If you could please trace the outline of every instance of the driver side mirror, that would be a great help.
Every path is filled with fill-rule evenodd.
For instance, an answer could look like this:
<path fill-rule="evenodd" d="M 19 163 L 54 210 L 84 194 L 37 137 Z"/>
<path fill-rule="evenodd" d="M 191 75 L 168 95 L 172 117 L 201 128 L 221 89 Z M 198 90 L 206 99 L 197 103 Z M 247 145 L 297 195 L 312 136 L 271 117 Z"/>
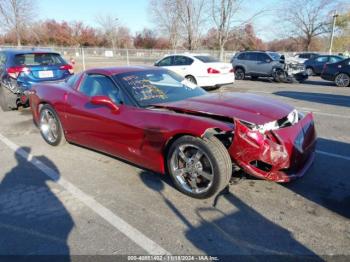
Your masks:
<path fill-rule="evenodd" d="M 113 113 L 118 113 L 120 109 L 109 97 L 105 96 L 95 96 L 91 98 L 91 104 L 99 106 L 103 106 L 107 107 L 111 109 Z"/>
<path fill-rule="evenodd" d="M 266 59 L 265 62 L 267 63 L 271 63 L 273 61 L 270 59 Z"/>

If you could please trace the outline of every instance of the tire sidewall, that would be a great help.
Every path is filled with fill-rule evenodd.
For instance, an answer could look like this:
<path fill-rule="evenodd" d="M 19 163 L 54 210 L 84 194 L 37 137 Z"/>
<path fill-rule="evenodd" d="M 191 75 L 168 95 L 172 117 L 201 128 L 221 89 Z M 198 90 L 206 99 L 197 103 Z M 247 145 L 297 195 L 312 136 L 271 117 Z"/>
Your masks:
<path fill-rule="evenodd" d="M 44 105 L 40 110 L 39 127 L 41 136 L 42 136 L 46 143 L 47 142 L 49 145 L 54 146 L 58 146 L 62 144 L 65 140 L 61 123 L 59 118 L 56 112 L 51 105 Z M 48 140 L 47 139 L 42 132 L 41 127 L 41 123 L 42 112 L 45 110 L 49 110 L 54 116 L 57 122 L 58 134 L 58 136 L 55 142 L 52 142 Z"/>
<path fill-rule="evenodd" d="M 202 139 L 190 136 L 183 136 L 174 142 L 171 146 L 168 152 L 166 161 L 167 165 L 167 171 L 176 187 L 179 191 L 191 197 L 201 199 L 208 198 L 215 194 L 219 190 L 220 180 L 223 179 L 219 173 L 220 172 L 220 168 L 215 156 L 206 142 Z M 178 147 L 183 144 L 192 144 L 202 150 L 210 160 L 213 166 L 213 171 L 214 177 L 213 182 L 210 188 L 206 191 L 202 193 L 198 194 L 192 193 L 182 188 L 182 187 L 178 181 L 173 175 L 170 169 L 171 167 L 171 159 L 174 152 Z"/>
<path fill-rule="evenodd" d="M 338 85 L 337 83 L 337 79 L 340 75 L 344 75 L 348 77 L 350 80 L 350 76 L 344 73 L 341 73 L 337 75 L 335 79 L 335 84 L 339 87 L 348 87 L 350 83 L 349 81 L 349 84 L 345 86 L 341 85 Z"/>
<path fill-rule="evenodd" d="M 236 68 L 235 71 L 235 79 L 238 80 L 244 80 L 245 78 L 245 72 L 242 68 L 238 67 L 240 68 Z M 237 76 L 237 72 L 240 72 L 238 78 Z"/>

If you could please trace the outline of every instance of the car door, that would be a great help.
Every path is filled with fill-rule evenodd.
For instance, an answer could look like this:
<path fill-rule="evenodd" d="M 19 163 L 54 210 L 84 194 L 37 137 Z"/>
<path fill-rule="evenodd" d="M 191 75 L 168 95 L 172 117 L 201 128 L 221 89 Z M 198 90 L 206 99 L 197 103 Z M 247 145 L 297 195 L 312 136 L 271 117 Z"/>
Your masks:
<path fill-rule="evenodd" d="M 271 64 L 272 60 L 267 54 L 263 53 L 257 53 L 257 61 L 256 68 L 255 70 L 258 75 L 270 75 L 272 71 L 272 67 Z"/>
<path fill-rule="evenodd" d="M 329 61 L 329 57 L 327 56 L 320 56 L 316 58 L 315 59 L 314 68 L 314 72 L 317 74 L 321 74 L 322 70 L 323 70 L 324 64 L 325 64 Z"/>
<path fill-rule="evenodd" d="M 257 59 L 257 53 L 255 52 L 250 52 L 246 54 L 247 58 L 246 64 L 247 66 L 247 72 L 249 72 L 249 74 L 256 75 L 258 75 L 259 69 L 259 67 Z"/>
<path fill-rule="evenodd" d="M 162 59 L 162 60 L 155 64 L 155 66 L 165 68 L 171 70 L 174 65 L 174 58 L 173 56 L 169 56 Z"/>
<path fill-rule="evenodd" d="M 171 70 L 180 75 L 184 77 L 188 75 L 193 75 L 194 73 L 192 72 L 190 67 L 194 61 L 194 60 L 188 57 L 184 56 L 174 56 L 174 64 Z"/>
<path fill-rule="evenodd" d="M 67 134 L 72 142 L 129 160 L 134 161 L 140 153 L 138 150 L 143 138 L 143 131 L 134 126 L 129 124 L 131 118 L 135 118 L 135 108 L 127 103 L 121 89 L 117 87 L 114 81 L 110 78 L 106 76 L 97 74 L 88 74 L 84 78 L 77 90 L 73 89 L 67 96 L 66 120 Z M 99 106 L 93 105 L 90 101 L 93 96 L 108 96 L 119 108 L 118 112 L 112 111 L 108 106 Z"/>

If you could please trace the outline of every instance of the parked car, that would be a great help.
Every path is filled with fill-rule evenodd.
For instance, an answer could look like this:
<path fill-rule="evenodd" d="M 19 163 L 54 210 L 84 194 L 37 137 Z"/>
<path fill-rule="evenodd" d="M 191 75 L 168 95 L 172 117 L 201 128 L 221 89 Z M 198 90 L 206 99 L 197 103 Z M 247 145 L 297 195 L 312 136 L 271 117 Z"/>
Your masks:
<path fill-rule="evenodd" d="M 304 62 L 306 69 L 306 71 L 309 76 L 317 75 L 321 75 L 323 68 L 326 63 L 336 63 L 341 61 L 344 60 L 344 57 L 340 56 L 330 55 L 321 55 L 316 57 L 315 57 L 308 60 Z"/>
<path fill-rule="evenodd" d="M 228 184 L 232 174 L 232 164 L 257 177 L 278 182 L 287 182 L 304 175 L 313 162 L 316 137 L 312 113 L 304 115 L 291 106 L 267 97 L 243 93 L 209 93 L 169 70 L 153 67 L 118 67 L 120 68 L 92 69 L 76 75 L 63 84 L 41 84 L 34 87 L 30 99 L 34 121 L 39 127 L 44 140 L 54 147 L 66 141 L 107 153 L 156 172 L 170 175 L 175 185 L 182 192 L 194 198 L 206 198 L 223 190 Z"/>
<path fill-rule="evenodd" d="M 251 76 L 252 79 L 256 79 L 259 77 L 273 77 L 275 81 L 281 82 L 282 81 L 286 81 L 289 77 L 294 78 L 299 81 L 304 81 L 307 77 L 304 65 L 293 62 L 295 61 L 288 62 L 285 57 L 280 54 L 275 52 L 259 51 L 245 51 L 237 53 L 232 59 L 231 62 L 234 69 L 235 73 L 236 80 L 243 80 L 247 76 Z"/>
<path fill-rule="evenodd" d="M 323 70 L 321 74 L 321 78 L 328 81 L 334 81 L 337 86 L 340 87 L 346 87 L 350 86 L 350 59 L 348 59 L 335 63 L 329 64 L 325 64 Z"/>
<path fill-rule="evenodd" d="M 312 59 L 320 55 L 321 54 L 308 52 L 306 53 L 299 53 L 295 55 L 294 56 L 293 58 L 297 60 L 299 63 L 303 63 L 308 60 L 311 59 Z"/>
<path fill-rule="evenodd" d="M 3 111 L 7 111 L 18 108 L 20 106 L 28 106 L 28 93 L 34 84 L 40 83 L 46 81 L 60 81 L 65 79 L 73 74 L 73 67 L 66 62 L 58 53 L 38 50 L 6 50 L 4 51 L 0 51 L 0 105 Z"/>
<path fill-rule="evenodd" d="M 213 87 L 217 88 L 226 85 L 233 84 L 235 80 L 232 65 L 228 63 L 224 63 L 213 57 L 205 54 L 180 54 L 176 55 L 169 55 L 160 60 L 155 63 L 155 66 L 165 68 L 170 70 L 176 73 L 197 85 L 207 89 Z"/>

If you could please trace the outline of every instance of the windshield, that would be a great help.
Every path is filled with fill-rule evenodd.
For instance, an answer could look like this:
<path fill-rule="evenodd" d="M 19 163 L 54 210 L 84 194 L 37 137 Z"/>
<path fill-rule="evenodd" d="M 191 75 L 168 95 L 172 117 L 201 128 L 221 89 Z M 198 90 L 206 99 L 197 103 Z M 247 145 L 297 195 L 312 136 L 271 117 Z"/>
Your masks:
<path fill-rule="evenodd" d="M 14 62 L 16 66 L 44 66 L 61 65 L 65 64 L 65 62 L 61 57 L 59 54 L 51 53 L 30 53 L 26 54 L 20 54 L 15 56 Z"/>
<path fill-rule="evenodd" d="M 211 56 L 206 56 L 202 55 L 204 56 L 196 56 L 194 57 L 205 63 L 214 63 L 221 62 L 218 59 Z"/>
<path fill-rule="evenodd" d="M 276 61 L 279 60 L 280 60 L 281 56 L 281 54 L 274 52 L 268 52 L 268 53 L 272 59 Z"/>
<path fill-rule="evenodd" d="M 158 104 L 182 100 L 206 94 L 206 91 L 172 72 L 167 70 L 146 70 L 144 71 L 124 73 L 119 75 L 115 75 L 114 78 L 125 86 L 129 92 L 141 107 L 147 107 Z"/>

